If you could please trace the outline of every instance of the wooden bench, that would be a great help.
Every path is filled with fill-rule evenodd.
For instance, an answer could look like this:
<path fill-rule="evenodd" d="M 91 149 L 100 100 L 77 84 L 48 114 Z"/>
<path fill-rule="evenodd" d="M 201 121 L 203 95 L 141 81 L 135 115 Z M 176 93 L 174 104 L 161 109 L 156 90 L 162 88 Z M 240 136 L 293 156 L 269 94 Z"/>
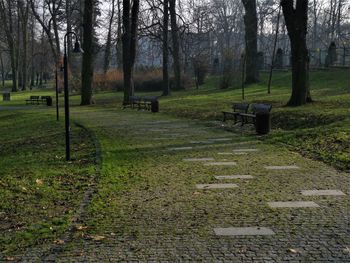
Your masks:
<path fill-rule="evenodd" d="M 255 125 L 256 121 L 256 114 L 261 112 L 265 113 L 269 113 L 271 111 L 272 107 L 272 105 L 268 104 L 252 104 L 250 113 L 239 113 L 239 115 L 241 119 L 242 126 L 249 123 L 249 120 L 251 120 L 251 123 Z"/>
<path fill-rule="evenodd" d="M 141 106 L 141 100 L 142 100 L 140 96 L 130 96 L 128 102 L 124 102 L 123 105 L 123 109 L 127 108 L 128 107 L 132 107 L 130 108 L 134 109 L 136 105 L 139 110 Z"/>
<path fill-rule="evenodd" d="M 48 103 L 47 102 L 47 99 L 51 99 L 51 96 L 41 96 L 40 100 L 41 98 L 41 103 L 44 104 Z"/>
<path fill-rule="evenodd" d="M 233 112 L 222 112 L 223 114 L 223 123 L 224 121 L 225 123 L 229 116 L 233 116 L 234 120 L 234 123 L 237 123 L 238 121 L 238 116 L 242 113 L 246 114 L 248 112 L 249 104 L 247 103 L 236 103 L 232 105 Z"/>
<path fill-rule="evenodd" d="M 159 99 L 155 96 L 146 96 L 148 97 L 144 97 L 140 105 L 140 109 L 141 108 L 145 109 L 149 111 L 151 110 L 152 103 L 156 102 Z"/>
<path fill-rule="evenodd" d="M 37 104 L 38 104 L 38 106 L 41 101 L 40 96 L 30 96 L 30 98 L 26 100 L 26 104 Z"/>

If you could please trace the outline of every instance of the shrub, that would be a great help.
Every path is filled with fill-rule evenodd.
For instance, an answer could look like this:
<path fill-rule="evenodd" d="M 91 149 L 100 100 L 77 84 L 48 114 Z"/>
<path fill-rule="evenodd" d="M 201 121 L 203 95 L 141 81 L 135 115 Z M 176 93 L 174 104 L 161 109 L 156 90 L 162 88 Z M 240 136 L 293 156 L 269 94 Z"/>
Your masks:
<path fill-rule="evenodd" d="M 162 91 L 163 87 L 162 69 L 143 69 L 135 72 L 134 75 L 134 83 L 135 91 Z M 110 90 L 119 91 L 123 91 L 123 73 L 121 70 L 117 70 L 113 69 L 115 70 L 110 70 L 106 73 L 94 74 L 94 81 L 93 85 L 95 90 L 101 90 L 106 91 Z M 194 83 L 189 77 L 183 76 L 182 82 L 184 87 L 188 87 Z M 172 88 L 172 86 L 173 78 L 170 78 L 170 84 Z"/>
<path fill-rule="evenodd" d="M 207 74 L 208 72 L 208 65 L 209 63 L 206 57 L 202 56 L 197 56 L 195 57 L 194 57 L 192 62 L 193 64 L 193 68 L 196 81 L 196 87 L 197 85 L 197 89 L 199 85 L 203 85 Z"/>

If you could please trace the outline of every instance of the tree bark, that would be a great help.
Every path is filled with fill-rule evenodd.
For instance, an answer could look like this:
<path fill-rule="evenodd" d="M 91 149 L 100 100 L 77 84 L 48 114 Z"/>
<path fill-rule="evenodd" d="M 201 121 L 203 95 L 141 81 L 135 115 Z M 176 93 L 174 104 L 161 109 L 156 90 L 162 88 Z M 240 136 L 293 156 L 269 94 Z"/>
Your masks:
<path fill-rule="evenodd" d="M 23 44 L 22 49 L 22 73 L 22 84 L 22 90 L 26 90 L 27 84 L 27 64 L 28 44 L 28 25 L 29 9 L 29 5 L 28 3 L 24 4 L 21 0 L 18 3 L 21 17 L 21 21 L 22 41 Z"/>
<path fill-rule="evenodd" d="M 245 27 L 245 38 L 246 60 L 246 76 L 245 83 L 248 84 L 255 83 L 259 82 L 259 73 L 257 59 L 257 29 L 258 25 L 256 5 L 256 0 L 243 0 L 243 4 L 245 9 L 244 21 Z"/>
<path fill-rule="evenodd" d="M 104 56 L 104 70 L 105 74 L 107 72 L 109 68 L 111 51 L 112 32 L 112 26 L 114 18 L 115 8 L 115 0 L 112 0 L 112 7 L 110 17 L 109 19 L 108 32 L 106 44 Z"/>
<path fill-rule="evenodd" d="M 170 3 L 169 10 L 170 14 L 171 32 L 172 37 L 173 53 L 172 51 L 174 67 L 175 87 L 174 88 L 178 90 L 182 88 L 181 79 L 181 71 L 180 52 L 179 37 L 178 32 L 178 28 L 176 18 L 176 0 L 169 0 L 169 5 Z"/>
<path fill-rule="evenodd" d="M 117 68 L 120 69 L 123 67 L 122 40 L 122 23 L 121 6 L 120 1 L 122 0 L 117 0 L 117 10 L 118 14 L 117 27 L 117 35 L 116 50 L 117 64 Z"/>
<path fill-rule="evenodd" d="M 136 48 L 137 32 L 138 22 L 139 4 L 139 0 L 134 0 L 132 6 L 131 5 L 130 0 L 123 0 L 123 26 L 124 30 L 122 38 L 123 46 L 123 63 L 124 85 L 124 100 L 123 104 L 128 103 L 130 96 L 134 95 L 133 73 L 136 54 Z"/>
<path fill-rule="evenodd" d="M 84 52 L 83 57 L 82 70 L 81 105 L 91 105 L 92 93 L 93 69 L 93 14 L 94 0 L 85 0 L 84 10 L 83 25 L 84 23 L 83 32 L 83 48 Z"/>
<path fill-rule="evenodd" d="M 166 96 L 170 95 L 169 77 L 168 66 L 169 49 L 168 48 L 168 37 L 169 17 L 169 0 L 164 0 L 163 5 L 164 5 L 163 10 L 163 45 L 162 49 L 163 55 L 163 92 L 162 96 Z"/>
<path fill-rule="evenodd" d="M 292 93 L 287 105 L 292 106 L 300 106 L 312 101 L 309 89 L 309 59 L 306 41 L 308 13 L 308 0 L 297 0 L 295 9 L 293 5 L 293 1 L 287 0 L 282 0 L 281 3 L 291 45 L 292 63 Z"/>

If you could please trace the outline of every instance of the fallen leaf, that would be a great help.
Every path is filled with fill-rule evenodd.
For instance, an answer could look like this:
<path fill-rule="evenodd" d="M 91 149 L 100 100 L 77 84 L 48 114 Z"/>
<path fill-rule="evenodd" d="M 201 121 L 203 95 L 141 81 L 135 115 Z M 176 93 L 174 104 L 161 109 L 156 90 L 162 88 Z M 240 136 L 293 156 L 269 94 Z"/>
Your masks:
<path fill-rule="evenodd" d="M 54 243 L 58 245 L 62 245 L 65 244 L 65 241 L 60 239 L 56 239 L 58 240 L 54 240 Z"/>
<path fill-rule="evenodd" d="M 344 252 L 350 254 L 350 245 L 349 247 L 345 247 Z"/>
<path fill-rule="evenodd" d="M 290 248 L 289 247 L 288 252 L 294 253 L 298 253 L 298 251 L 296 249 Z"/>
<path fill-rule="evenodd" d="M 100 241 L 106 238 L 104 237 L 106 236 L 98 235 L 92 235 L 88 236 L 93 240 L 96 241 Z"/>
<path fill-rule="evenodd" d="M 200 195 L 202 193 L 198 192 L 194 192 L 193 195 Z"/>
<path fill-rule="evenodd" d="M 39 186 L 43 185 L 43 181 L 40 179 L 36 179 L 36 184 Z"/>
<path fill-rule="evenodd" d="M 87 229 L 89 227 L 80 225 L 75 227 L 77 228 L 75 229 L 82 231 Z"/>
<path fill-rule="evenodd" d="M 14 261 L 16 259 L 13 257 L 6 257 L 6 260 L 9 261 Z"/>

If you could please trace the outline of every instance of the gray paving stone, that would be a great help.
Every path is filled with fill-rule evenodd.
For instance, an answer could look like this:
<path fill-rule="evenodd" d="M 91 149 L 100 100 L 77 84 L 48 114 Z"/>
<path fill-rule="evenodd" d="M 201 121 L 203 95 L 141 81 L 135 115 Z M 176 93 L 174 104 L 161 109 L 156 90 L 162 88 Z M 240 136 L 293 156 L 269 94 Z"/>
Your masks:
<path fill-rule="evenodd" d="M 247 152 L 245 153 L 252 152 L 256 152 L 259 150 L 255 148 L 249 148 L 245 149 L 244 148 L 240 149 L 236 149 L 232 151 L 237 153 L 238 152 Z"/>
<path fill-rule="evenodd" d="M 207 140 L 217 142 L 226 141 L 232 141 L 232 138 L 212 138 Z"/>
<path fill-rule="evenodd" d="M 224 180 L 228 179 L 226 180 L 235 179 L 253 179 L 254 177 L 250 175 L 225 175 L 223 176 L 216 176 L 214 177 L 218 180 Z"/>
<path fill-rule="evenodd" d="M 305 196 L 342 196 L 346 195 L 346 194 L 339 190 L 305 190 L 301 191 L 301 194 Z"/>
<path fill-rule="evenodd" d="M 231 227 L 229 228 L 214 228 L 214 231 L 217 236 L 259 236 L 272 235 L 276 234 L 270 229 L 265 227 Z"/>
<path fill-rule="evenodd" d="M 270 170 L 286 170 L 299 169 L 299 167 L 295 165 L 292 165 L 288 166 L 266 166 L 263 168 Z"/>
<path fill-rule="evenodd" d="M 174 151 L 189 150 L 193 149 L 193 147 L 174 147 L 172 148 L 168 148 L 169 150 Z"/>
<path fill-rule="evenodd" d="M 320 206 L 316 203 L 311 201 L 288 201 L 286 202 L 268 202 L 268 205 L 272 208 L 313 208 L 318 207 Z"/>
<path fill-rule="evenodd" d="M 214 158 L 185 158 L 187 159 L 183 159 L 183 161 L 190 162 L 201 162 L 214 161 Z"/>
<path fill-rule="evenodd" d="M 206 166 L 233 166 L 237 165 L 237 163 L 232 161 L 233 162 L 210 162 L 203 164 Z"/>
<path fill-rule="evenodd" d="M 239 186 L 236 184 L 197 184 L 196 187 L 198 189 L 229 189 L 236 188 Z"/>
<path fill-rule="evenodd" d="M 211 144 L 214 142 L 210 141 L 190 141 L 191 144 Z"/>

